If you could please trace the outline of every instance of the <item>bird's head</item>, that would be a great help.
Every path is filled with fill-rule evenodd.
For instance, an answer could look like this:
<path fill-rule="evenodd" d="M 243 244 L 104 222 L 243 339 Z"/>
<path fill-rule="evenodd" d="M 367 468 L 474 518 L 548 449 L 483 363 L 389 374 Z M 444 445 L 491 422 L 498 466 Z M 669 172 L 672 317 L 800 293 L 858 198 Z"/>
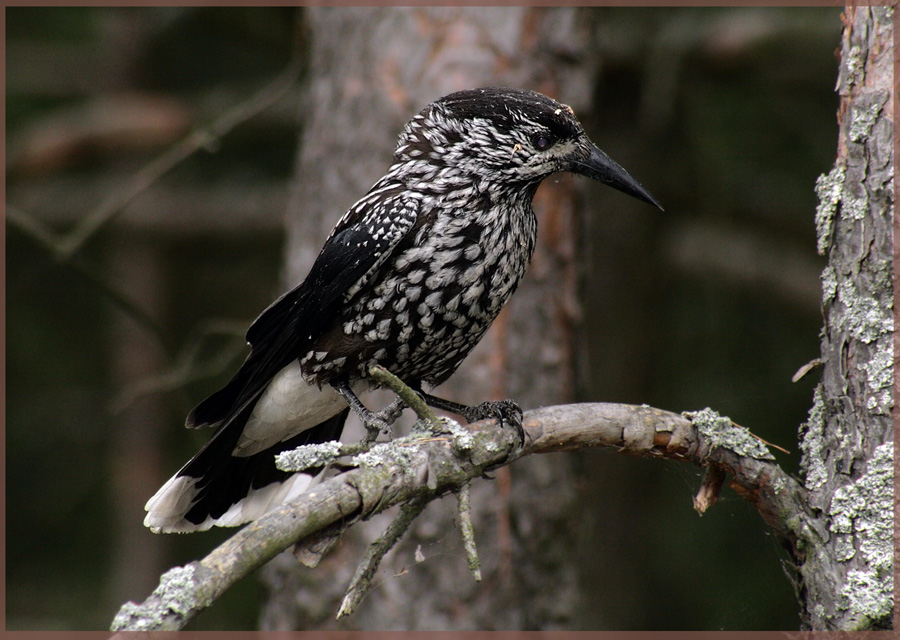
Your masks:
<path fill-rule="evenodd" d="M 582 174 L 661 208 L 655 198 L 623 168 L 592 143 L 570 107 L 537 92 L 504 88 L 483 88 L 452 93 L 429 105 L 407 124 L 400 136 L 394 161 L 415 167 L 426 174 L 457 173 L 461 177 L 477 178 L 492 183 L 517 184 L 536 184 L 553 173 L 566 171 Z"/>

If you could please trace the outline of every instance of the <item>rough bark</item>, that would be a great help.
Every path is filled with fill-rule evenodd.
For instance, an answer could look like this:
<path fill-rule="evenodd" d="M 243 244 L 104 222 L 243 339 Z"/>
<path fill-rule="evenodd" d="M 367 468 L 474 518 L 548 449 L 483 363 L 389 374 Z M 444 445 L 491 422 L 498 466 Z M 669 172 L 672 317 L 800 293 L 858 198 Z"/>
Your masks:
<path fill-rule="evenodd" d="M 584 112 L 590 92 L 591 67 L 582 57 L 586 39 L 576 9 L 523 7 L 310 8 L 306 11 L 311 50 L 308 99 L 303 110 L 304 133 L 301 138 L 295 191 L 288 218 L 287 281 L 292 284 L 304 276 L 328 231 L 338 218 L 386 169 L 401 125 L 428 102 L 456 90 L 492 84 L 538 89 Z M 339 628 L 426 629 L 514 629 L 568 627 L 579 606 L 572 559 L 565 551 L 574 539 L 564 520 L 574 498 L 573 475 L 565 460 L 539 460 L 521 468 L 499 470 L 496 481 L 473 487 L 471 500 L 484 581 L 472 582 L 454 528 L 455 509 L 449 504 L 432 504 L 385 561 L 375 588 L 352 618 L 340 621 Z M 545 183 L 536 197 L 540 236 L 531 272 L 506 311 L 454 378 L 440 389 L 443 396 L 469 403 L 512 396 L 525 408 L 573 400 L 573 332 L 578 323 L 576 295 L 576 214 L 571 179 Z M 390 518 L 378 517 L 343 538 L 339 546 L 313 574 L 286 555 L 269 564 L 263 575 L 271 594 L 260 623 L 266 629 L 334 628 L 333 614 L 363 546 L 384 531 Z M 348 440 L 361 433 L 348 429 Z M 426 560 L 414 562 L 417 550 Z"/>
<path fill-rule="evenodd" d="M 801 435 L 802 461 L 810 507 L 815 515 L 797 550 L 803 624 L 810 629 L 880 629 L 893 627 L 893 441 L 891 412 L 893 405 L 893 144 L 893 9 L 882 7 L 848 7 L 845 13 L 838 91 L 840 96 L 838 153 L 833 170 L 817 182 L 820 202 L 816 217 L 819 251 L 829 258 L 822 276 L 824 325 L 821 350 L 822 378 L 814 397 L 814 404 Z"/>

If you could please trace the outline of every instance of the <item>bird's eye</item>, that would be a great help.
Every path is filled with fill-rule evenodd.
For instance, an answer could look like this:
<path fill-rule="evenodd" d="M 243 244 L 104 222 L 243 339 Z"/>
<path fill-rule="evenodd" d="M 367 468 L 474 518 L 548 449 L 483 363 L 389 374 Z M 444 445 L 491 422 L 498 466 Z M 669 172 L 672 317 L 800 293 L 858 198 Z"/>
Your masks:
<path fill-rule="evenodd" d="M 552 147 L 556 140 L 548 133 L 537 133 L 532 136 L 531 141 L 533 147 L 539 151 L 544 151 Z"/>

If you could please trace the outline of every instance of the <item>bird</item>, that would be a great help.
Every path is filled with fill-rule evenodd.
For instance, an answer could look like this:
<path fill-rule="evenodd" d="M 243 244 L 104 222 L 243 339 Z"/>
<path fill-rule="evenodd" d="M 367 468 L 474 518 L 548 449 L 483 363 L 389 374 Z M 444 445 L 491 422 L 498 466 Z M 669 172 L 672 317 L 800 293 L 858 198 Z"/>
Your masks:
<path fill-rule="evenodd" d="M 543 179 L 560 171 L 583 175 L 662 209 L 650 192 L 591 141 L 570 107 L 533 90 L 487 87 L 454 92 L 427 105 L 402 128 L 388 171 L 337 222 L 304 280 L 273 302 L 248 328 L 249 355 L 227 384 L 197 405 L 186 418 L 187 428 L 215 427 L 207 444 L 147 501 L 144 524 L 153 532 L 188 532 L 247 523 L 306 491 L 321 468 L 293 474 L 276 469 L 275 454 L 301 446 L 338 440 L 351 409 L 358 415 L 373 439 L 405 408 L 397 401 L 377 414 L 367 408 L 358 395 L 374 387 L 369 368 L 379 364 L 420 394 L 429 405 L 457 414 L 469 421 L 492 417 L 521 429 L 521 409 L 511 400 L 465 406 L 428 393 L 450 377 L 482 337 L 521 282 L 533 255 L 538 225 L 531 201 Z"/>

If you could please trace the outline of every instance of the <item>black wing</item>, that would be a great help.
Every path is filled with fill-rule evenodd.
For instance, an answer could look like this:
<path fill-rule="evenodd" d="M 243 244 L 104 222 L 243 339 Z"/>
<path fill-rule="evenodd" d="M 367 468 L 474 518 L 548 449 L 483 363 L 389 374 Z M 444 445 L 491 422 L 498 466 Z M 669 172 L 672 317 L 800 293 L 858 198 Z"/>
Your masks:
<path fill-rule="evenodd" d="M 399 195 L 375 188 L 346 213 L 329 237 L 305 280 L 298 286 L 281 296 L 260 315 L 249 328 L 246 336 L 252 350 L 234 377 L 221 389 L 199 404 L 187 417 L 186 425 L 190 428 L 227 423 L 250 403 L 255 402 L 275 375 L 294 360 L 304 355 L 317 337 L 328 328 L 337 317 L 343 305 L 369 281 L 413 226 L 418 216 L 418 202 L 405 200 Z"/>

